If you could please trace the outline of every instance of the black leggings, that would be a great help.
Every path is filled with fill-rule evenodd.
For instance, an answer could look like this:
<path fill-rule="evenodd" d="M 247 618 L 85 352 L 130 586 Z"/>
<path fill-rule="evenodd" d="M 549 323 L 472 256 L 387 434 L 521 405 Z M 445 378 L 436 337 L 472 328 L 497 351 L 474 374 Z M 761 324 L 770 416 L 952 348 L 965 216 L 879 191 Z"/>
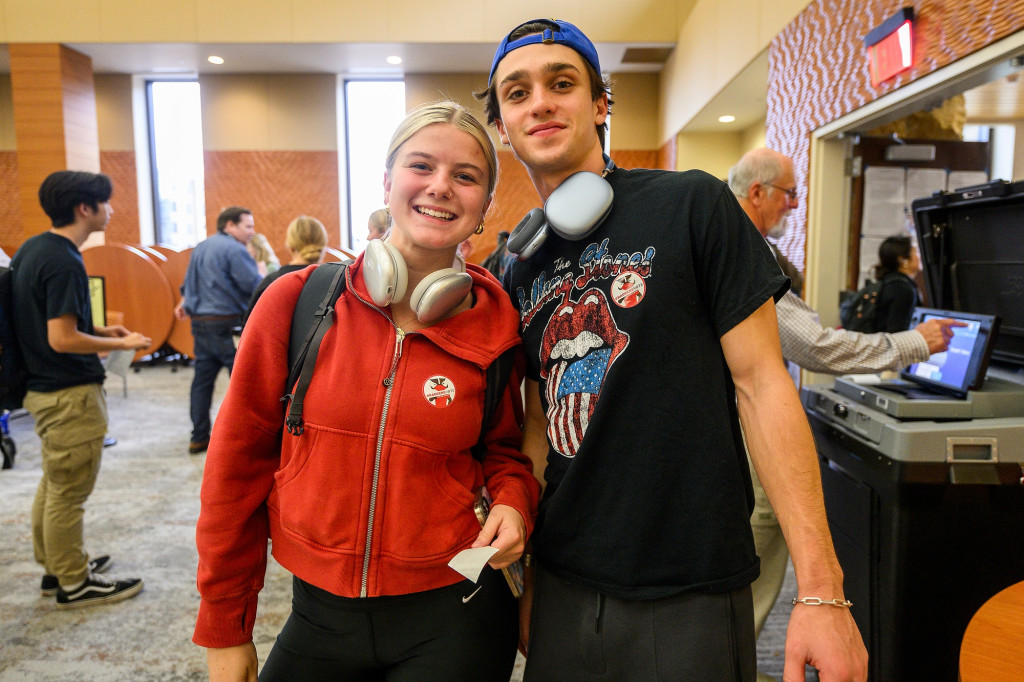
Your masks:
<path fill-rule="evenodd" d="M 262 682 L 324 681 L 449 682 L 508 682 L 512 674 L 518 640 L 518 607 L 501 573 L 486 567 L 476 585 L 467 580 L 448 587 L 409 595 L 356 599 L 338 597 L 294 577 L 293 582 L 293 611 L 281 632 L 258 678 Z"/>

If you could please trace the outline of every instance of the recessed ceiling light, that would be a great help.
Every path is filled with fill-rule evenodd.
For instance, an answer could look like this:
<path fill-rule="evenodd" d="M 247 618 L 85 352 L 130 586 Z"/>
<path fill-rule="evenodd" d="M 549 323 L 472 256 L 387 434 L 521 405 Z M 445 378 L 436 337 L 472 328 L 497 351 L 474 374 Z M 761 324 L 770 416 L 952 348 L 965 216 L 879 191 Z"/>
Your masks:
<path fill-rule="evenodd" d="M 393 65 L 397 65 L 402 63 L 402 58 L 395 55 L 386 57 L 386 63 Z"/>
<path fill-rule="evenodd" d="M 224 63 L 224 59 L 222 57 L 214 55 L 208 56 L 208 62 L 214 64 L 219 65 Z"/>
<path fill-rule="evenodd" d="M 735 116 L 731 115 L 723 115 L 718 118 L 719 123 L 730 123 L 735 121 Z"/>

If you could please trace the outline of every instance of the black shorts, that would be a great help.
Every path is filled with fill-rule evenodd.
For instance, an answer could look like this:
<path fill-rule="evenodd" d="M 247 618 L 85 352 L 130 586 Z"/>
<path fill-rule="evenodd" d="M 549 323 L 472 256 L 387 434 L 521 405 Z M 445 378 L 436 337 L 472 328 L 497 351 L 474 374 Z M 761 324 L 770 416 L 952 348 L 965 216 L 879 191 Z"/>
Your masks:
<path fill-rule="evenodd" d="M 513 668 L 518 640 L 518 607 L 501 572 L 485 568 L 477 584 L 465 581 L 444 588 L 407 595 L 359 599 L 342 598 L 293 578 L 293 611 L 271 651 L 258 679 L 262 682 L 325 681 L 450 682 L 454 681 L 509 682 Z"/>
<path fill-rule="evenodd" d="M 753 682 L 756 678 L 756 648 L 753 630 L 753 607 L 749 586 L 722 594 L 688 593 L 652 600 L 623 600 L 563 580 L 537 566 L 525 682 L 579 682 L 678 681 Z"/>

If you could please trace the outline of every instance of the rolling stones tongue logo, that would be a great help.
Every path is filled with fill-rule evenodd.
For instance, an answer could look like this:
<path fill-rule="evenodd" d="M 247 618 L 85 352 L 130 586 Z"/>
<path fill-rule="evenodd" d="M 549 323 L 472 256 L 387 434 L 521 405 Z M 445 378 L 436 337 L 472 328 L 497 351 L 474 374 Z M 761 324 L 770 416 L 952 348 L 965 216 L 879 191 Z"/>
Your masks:
<path fill-rule="evenodd" d="M 541 350 L 542 377 L 546 380 L 546 396 L 549 422 L 548 435 L 550 443 L 559 454 L 570 458 L 576 455 L 587 429 L 608 371 L 618 356 L 628 344 L 629 336 L 617 328 L 606 295 L 598 288 L 586 290 L 575 303 L 569 297 L 554 311 L 544 331 Z"/>

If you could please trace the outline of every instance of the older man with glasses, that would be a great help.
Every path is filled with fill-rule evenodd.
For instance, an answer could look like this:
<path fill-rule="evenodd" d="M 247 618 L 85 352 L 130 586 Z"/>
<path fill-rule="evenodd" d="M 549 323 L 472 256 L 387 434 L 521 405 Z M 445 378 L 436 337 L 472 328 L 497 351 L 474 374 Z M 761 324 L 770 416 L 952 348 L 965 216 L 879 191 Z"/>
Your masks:
<path fill-rule="evenodd" d="M 953 320 L 930 320 L 912 330 L 895 333 L 865 334 L 821 326 L 819 314 L 799 297 L 804 277 L 769 241 L 783 271 L 793 280 L 792 288 L 775 304 L 782 352 L 786 360 L 811 371 L 834 374 L 871 372 L 899 369 L 928 358 L 930 354 L 946 350 L 952 333 Z M 756 229 L 765 237 L 779 238 L 785 234 L 787 213 L 798 206 L 797 190 L 792 159 L 771 149 L 760 148 L 748 152 L 729 172 L 729 186 Z M 759 634 L 782 588 L 788 557 L 788 551 L 779 523 L 752 466 L 751 475 L 755 493 L 755 507 L 751 519 L 756 551 L 761 560 L 761 575 L 751 586 L 754 600 L 755 634 Z"/>

